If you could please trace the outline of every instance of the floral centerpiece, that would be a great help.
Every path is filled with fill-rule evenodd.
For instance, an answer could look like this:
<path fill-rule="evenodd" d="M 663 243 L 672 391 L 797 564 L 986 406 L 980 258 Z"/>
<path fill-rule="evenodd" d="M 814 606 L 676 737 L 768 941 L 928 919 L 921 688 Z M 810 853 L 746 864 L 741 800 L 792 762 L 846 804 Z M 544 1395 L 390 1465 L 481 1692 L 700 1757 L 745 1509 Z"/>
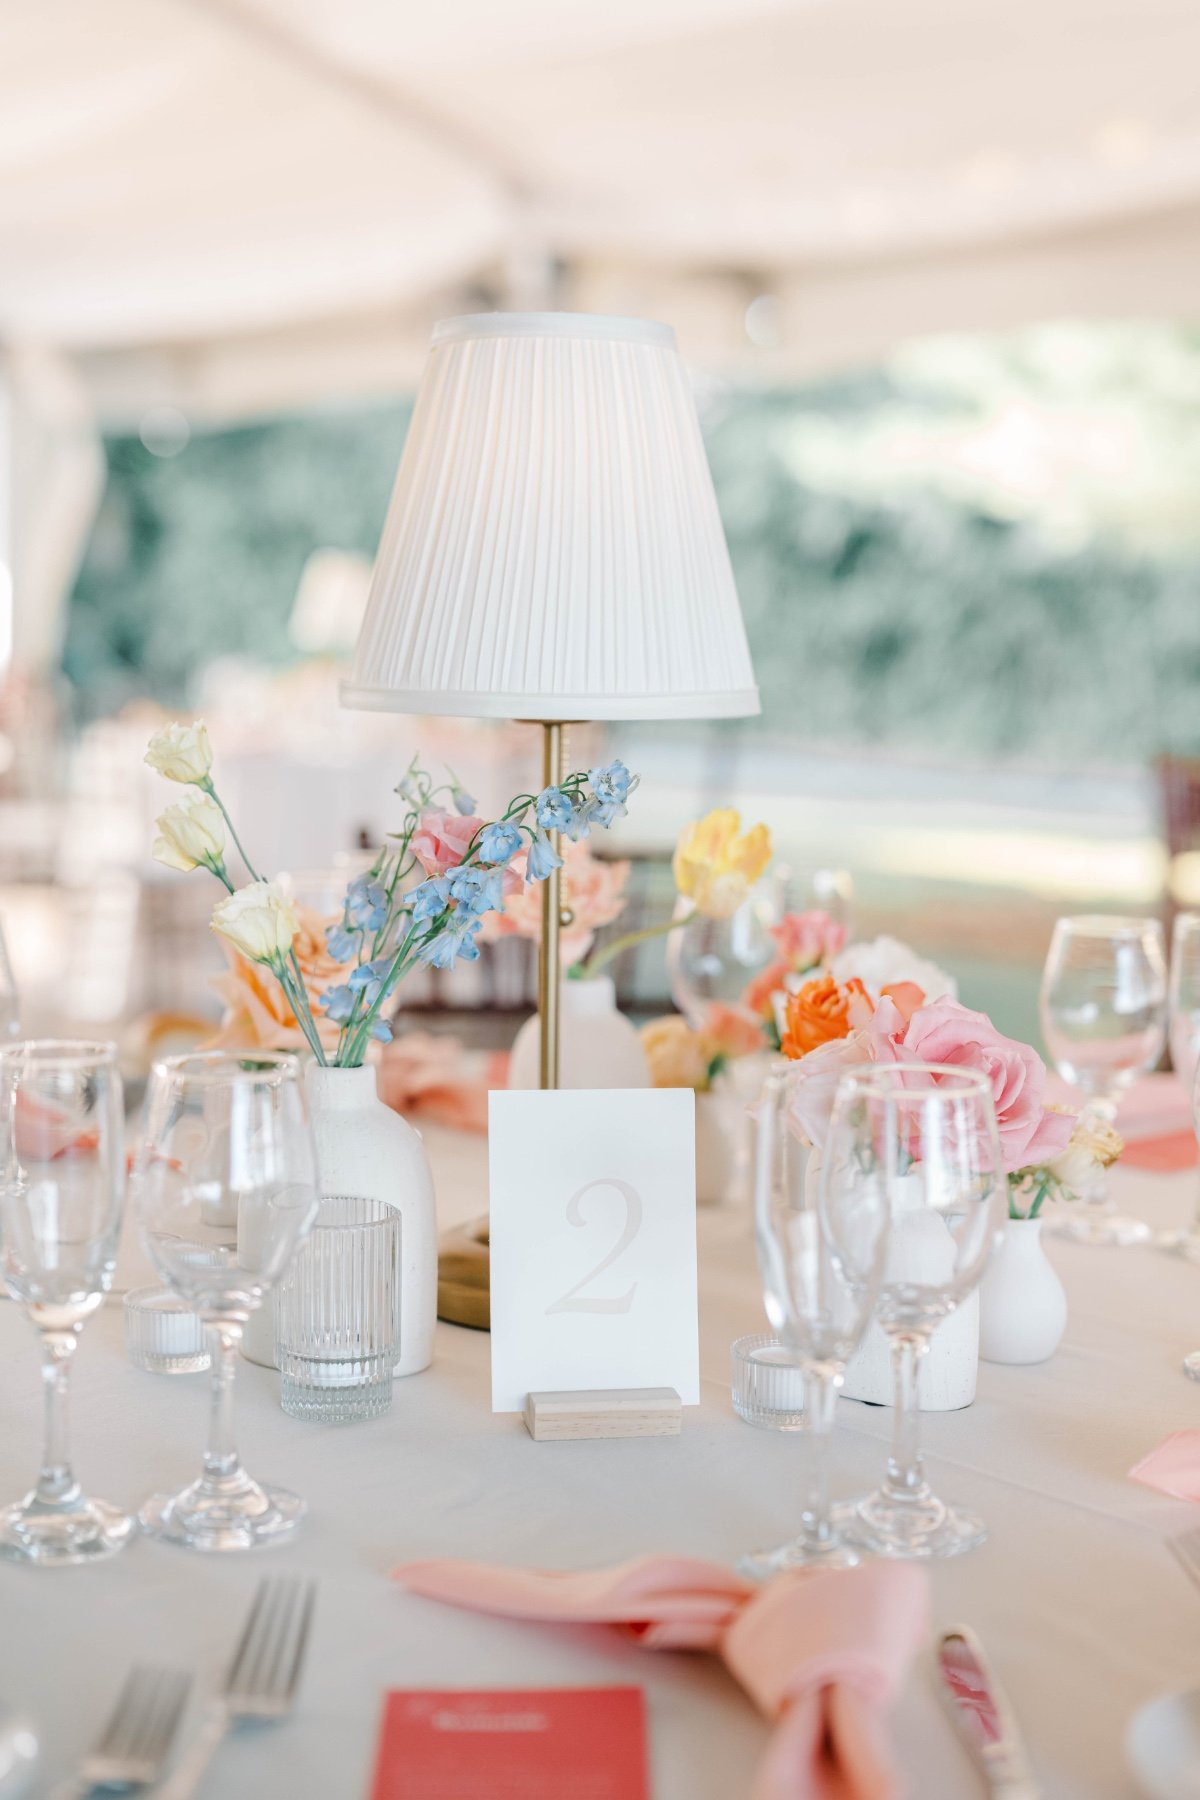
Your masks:
<path fill-rule="evenodd" d="M 270 1015 L 284 1032 L 295 1030 L 320 1066 L 359 1067 L 373 1041 L 389 1042 L 393 1034 L 385 1013 L 399 983 L 418 963 L 441 969 L 479 956 L 478 939 L 485 919 L 562 864 L 548 834 L 557 830 L 575 844 L 624 815 L 637 780 L 620 761 L 569 775 L 559 784 L 513 798 L 499 819 L 487 821 L 475 813 L 475 802 L 455 780 L 437 787 L 415 758 L 396 791 L 408 806 L 400 829 L 347 889 L 340 916 L 326 923 L 295 905 L 277 881 L 266 879 L 249 860 L 212 778 L 213 757 L 205 725 L 170 723 L 153 736 L 144 760 L 187 791 L 158 817 L 155 859 L 176 870 L 206 869 L 227 891 L 212 915 L 212 928 L 241 959 L 230 993 L 243 1008 Z M 226 866 L 230 840 L 250 881 L 238 887 Z"/>
<path fill-rule="evenodd" d="M 678 901 L 686 903 L 652 924 L 616 937 L 598 950 L 594 948 L 597 930 L 616 921 L 625 907 L 629 862 L 609 862 L 593 857 L 584 844 L 567 846 L 564 857 L 563 896 L 564 912 L 572 917 L 560 936 L 560 954 L 569 979 L 591 979 L 625 951 L 680 929 L 697 913 L 713 919 L 726 919 L 742 905 L 773 855 L 769 829 L 760 823 L 743 833 L 738 812 L 723 807 L 684 827 L 671 860 Z M 516 934 L 536 941 L 540 934 L 541 913 L 526 891 L 517 890 L 505 899 L 503 907 L 485 923 L 484 939 Z"/>
<path fill-rule="evenodd" d="M 640 1036 L 655 1087 L 690 1087 L 698 1093 L 709 1093 L 730 1062 L 762 1048 L 762 1033 L 739 1009 L 712 1002 L 703 1028 L 695 1031 L 682 1015 L 669 1015 L 643 1025 Z"/>
<path fill-rule="evenodd" d="M 931 999 L 915 980 L 888 981 L 874 996 L 858 975 L 841 982 L 832 972 L 802 987 L 787 1000 L 782 1050 L 794 1065 L 787 1079 L 787 1115 L 790 1128 L 802 1141 L 821 1149 L 827 1133 L 838 1083 L 846 1071 L 859 1065 L 916 1062 L 961 1068 L 985 1075 L 991 1085 L 1008 1188 L 1008 1216 L 1014 1220 L 1036 1219 L 1047 1199 L 1076 1198 L 1091 1171 L 1114 1161 L 1124 1147 L 1118 1135 L 1085 1115 L 1080 1118 L 1048 1101 L 1046 1067 L 1033 1047 L 1001 1035 L 986 1014 L 969 1009 L 947 994 Z"/>

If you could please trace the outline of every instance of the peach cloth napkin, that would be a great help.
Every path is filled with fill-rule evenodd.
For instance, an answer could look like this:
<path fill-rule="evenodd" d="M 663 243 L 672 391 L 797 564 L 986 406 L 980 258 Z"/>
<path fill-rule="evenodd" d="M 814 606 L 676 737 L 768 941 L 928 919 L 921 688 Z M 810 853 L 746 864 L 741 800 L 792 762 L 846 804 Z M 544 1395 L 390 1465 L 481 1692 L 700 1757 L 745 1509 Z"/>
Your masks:
<path fill-rule="evenodd" d="M 408 1031 L 384 1048 L 378 1064 L 378 1092 L 386 1104 L 406 1116 L 421 1116 L 454 1129 L 483 1133 L 487 1130 L 489 1090 L 507 1086 L 508 1056 L 503 1053 L 466 1052 L 458 1039 Z"/>
<path fill-rule="evenodd" d="M 1191 1117 L 1190 1097 L 1185 1084 L 1174 1073 L 1153 1073 L 1138 1080 L 1119 1102 L 1116 1124 L 1127 1144 L 1121 1160 L 1122 1166 L 1160 1173 L 1169 1173 L 1196 1166 L 1200 1156 Z M 1048 1095 L 1055 1103 L 1079 1112 L 1081 1097 L 1056 1075 L 1051 1075 Z"/>
<path fill-rule="evenodd" d="M 785 1573 L 762 1587 L 752 1586 L 716 1563 L 671 1556 L 651 1556 L 605 1570 L 579 1573 L 523 1571 L 450 1560 L 412 1563 L 394 1570 L 394 1577 L 414 1593 L 466 1608 L 528 1620 L 606 1623 L 650 1648 L 707 1650 L 719 1654 L 762 1712 L 779 1722 L 755 1782 L 752 1800 L 894 1800 L 908 1789 L 895 1767 L 883 1715 L 902 1685 L 911 1659 L 928 1634 L 928 1575 L 911 1564 L 875 1562 L 848 1571 Z"/>
<path fill-rule="evenodd" d="M 1142 1485 L 1182 1500 L 1200 1501 L 1200 1429 L 1185 1429 L 1170 1434 L 1152 1451 L 1129 1471 L 1130 1477 Z"/>

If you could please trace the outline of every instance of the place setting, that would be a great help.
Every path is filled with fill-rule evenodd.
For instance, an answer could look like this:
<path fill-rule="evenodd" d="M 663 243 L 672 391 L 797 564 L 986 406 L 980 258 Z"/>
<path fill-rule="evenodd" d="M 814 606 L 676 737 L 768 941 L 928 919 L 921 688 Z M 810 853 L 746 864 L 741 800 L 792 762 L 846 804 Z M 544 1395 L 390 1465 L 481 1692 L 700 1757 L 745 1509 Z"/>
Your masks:
<path fill-rule="evenodd" d="M 71 0 L 9 34 L 11 200 L 0 208 L 0 1546 L 0 1800 L 563 1800 L 1196 1800 L 1200 1793 L 1200 625 L 1193 412 L 1200 362 L 1182 279 L 1190 216 L 1176 71 L 1195 67 L 1198 31 L 1118 3 L 1082 59 L 1077 32 L 885 17 L 876 0 L 750 16 L 713 8 L 414 9 L 114 6 L 103 21 Z M 997 124 L 996 94 L 1022 93 L 1029 117 Z M 1149 308 L 1123 318 L 1135 265 Z"/>

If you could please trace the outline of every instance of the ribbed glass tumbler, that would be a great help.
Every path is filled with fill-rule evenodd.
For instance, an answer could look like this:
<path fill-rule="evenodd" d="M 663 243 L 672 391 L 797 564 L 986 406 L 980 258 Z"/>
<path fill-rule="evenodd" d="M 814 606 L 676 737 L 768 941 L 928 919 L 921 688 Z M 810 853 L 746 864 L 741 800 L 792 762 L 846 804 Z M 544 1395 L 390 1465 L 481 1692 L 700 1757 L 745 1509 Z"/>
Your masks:
<path fill-rule="evenodd" d="M 397 1352 L 397 1284 L 401 1246 L 401 1215 L 386 1203 L 358 1196 L 323 1197 L 316 1223 L 275 1295 L 276 1358 L 281 1377 L 281 1406 L 296 1418 L 328 1423 L 347 1423 L 378 1417 L 391 1407 L 392 1371 Z"/>

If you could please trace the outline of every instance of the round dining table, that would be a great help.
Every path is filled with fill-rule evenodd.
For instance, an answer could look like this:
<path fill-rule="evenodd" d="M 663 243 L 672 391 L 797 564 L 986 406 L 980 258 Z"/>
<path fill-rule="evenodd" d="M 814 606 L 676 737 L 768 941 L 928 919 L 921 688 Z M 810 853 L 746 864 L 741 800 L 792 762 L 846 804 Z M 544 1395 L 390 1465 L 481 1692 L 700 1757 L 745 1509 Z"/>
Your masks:
<path fill-rule="evenodd" d="M 0 1564 L 0 1702 L 31 1718 L 41 1741 L 46 1786 L 70 1772 L 90 1745 L 135 1660 L 197 1671 L 188 1731 L 228 1658 L 259 1577 L 285 1571 L 317 1578 L 319 1590 L 308 1659 L 294 1711 L 281 1723 L 236 1729 L 219 1752 L 200 1793 L 226 1800 L 367 1800 L 384 1695 L 390 1689 L 640 1686 L 645 1691 L 654 1800 L 742 1800 L 770 1729 L 715 1657 L 644 1650 L 602 1628 L 519 1623 L 452 1609 L 402 1591 L 389 1571 L 413 1558 L 456 1557 L 539 1568 L 587 1569 L 661 1550 L 733 1564 L 742 1552 L 781 1541 L 797 1527 L 805 1436 L 752 1428 L 733 1413 L 728 1366 L 732 1339 L 765 1328 L 748 1207 L 732 1203 L 698 1213 L 701 1404 L 686 1409 L 678 1437 L 535 1443 L 519 1415 L 491 1413 L 488 1334 L 440 1323 L 433 1366 L 396 1384 L 391 1412 L 369 1423 L 323 1427 L 284 1415 L 274 1372 L 243 1362 L 238 1375 L 238 1440 L 249 1471 L 302 1493 L 310 1511 L 293 1543 L 249 1555 L 204 1556 L 141 1538 L 107 1562 L 55 1571 Z M 1200 1683 L 1200 1596 L 1167 1548 L 1172 1535 L 1200 1522 L 1200 1509 L 1133 1483 L 1127 1471 L 1169 1432 L 1200 1425 L 1200 1388 L 1181 1375 L 1181 1357 L 1200 1346 L 1200 1267 L 1160 1250 L 1090 1248 L 1057 1238 L 1047 1244 L 1070 1297 L 1066 1338 L 1051 1360 L 1035 1366 L 980 1365 L 976 1401 L 963 1411 L 922 1415 L 927 1468 L 936 1490 L 985 1516 L 990 1533 L 983 1548 L 930 1569 L 935 1628 L 966 1622 L 978 1631 L 1015 1708 L 1042 1793 L 1050 1800 L 1126 1800 L 1138 1792 L 1122 1747 L 1130 1715 L 1155 1693 Z M 134 1369 L 125 1352 L 120 1292 L 151 1277 L 128 1220 L 113 1295 L 84 1332 L 72 1373 L 72 1441 L 76 1472 L 91 1492 L 134 1510 L 149 1492 L 181 1485 L 198 1473 L 207 1418 L 207 1375 L 163 1377 Z M 928 1653 L 916 1661 L 892 1716 L 896 1753 L 918 1800 L 966 1800 L 983 1790 L 938 1700 Z M 15 1303 L 0 1303 L 0 1497 L 16 1497 L 31 1484 L 40 1449 L 41 1410 L 36 1335 Z M 835 1494 L 848 1497 L 874 1486 L 883 1467 L 892 1411 L 842 1399 L 830 1461 Z M 479 1216 L 487 1202 L 484 1140 L 427 1128 L 444 1226 Z M 1160 1175 L 1116 1170 L 1117 1201 L 1160 1227 L 1184 1223 L 1195 1199 L 1197 1172 Z"/>

